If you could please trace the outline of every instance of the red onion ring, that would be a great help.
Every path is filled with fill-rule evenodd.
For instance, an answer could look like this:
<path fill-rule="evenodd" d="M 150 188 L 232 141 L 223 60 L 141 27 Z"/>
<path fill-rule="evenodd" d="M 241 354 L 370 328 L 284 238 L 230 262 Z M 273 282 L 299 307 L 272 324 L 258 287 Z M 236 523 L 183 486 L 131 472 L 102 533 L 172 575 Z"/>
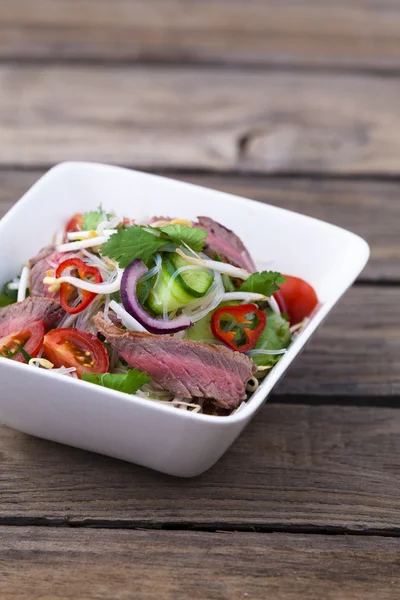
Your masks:
<path fill-rule="evenodd" d="M 146 312 L 140 304 L 137 297 L 137 285 L 140 278 L 149 270 L 141 259 L 135 259 L 124 271 L 121 282 L 121 287 L 120 291 L 122 303 L 126 311 L 147 329 L 150 333 L 157 334 L 168 334 L 177 332 L 188 328 L 193 324 L 188 317 L 182 315 L 170 321 L 153 317 Z"/>

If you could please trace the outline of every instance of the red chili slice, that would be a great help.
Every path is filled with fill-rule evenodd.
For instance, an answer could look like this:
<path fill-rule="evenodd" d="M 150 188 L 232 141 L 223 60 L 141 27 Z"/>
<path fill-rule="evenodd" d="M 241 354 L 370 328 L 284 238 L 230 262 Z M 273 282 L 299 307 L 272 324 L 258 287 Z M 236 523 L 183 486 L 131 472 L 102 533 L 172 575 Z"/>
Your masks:
<path fill-rule="evenodd" d="M 83 290 L 79 290 L 71 284 L 63 282 L 60 286 L 60 302 L 65 311 L 71 314 L 77 314 L 84 310 L 93 300 L 98 294 Z M 72 269 L 77 273 L 72 276 L 77 276 L 82 280 L 89 281 L 97 284 L 103 282 L 100 272 L 96 267 L 88 266 L 80 258 L 71 258 L 62 262 L 58 267 L 56 271 L 56 279 L 66 275 L 65 270 L 69 271 Z M 74 305 L 78 297 L 80 291 L 81 297 L 80 301 L 75 307 Z"/>
<path fill-rule="evenodd" d="M 215 337 L 224 343 L 233 350 L 241 352 L 247 352 L 253 349 L 266 324 L 266 313 L 258 309 L 256 305 L 252 304 L 244 304 L 237 306 L 227 306 L 217 309 L 213 314 L 211 320 L 211 328 Z"/>
<path fill-rule="evenodd" d="M 46 334 L 44 338 L 44 351 L 47 358 L 57 367 L 75 367 L 78 377 L 81 378 L 83 373 L 87 372 L 106 373 L 109 367 L 109 360 L 107 350 L 101 341 L 95 336 L 86 331 L 73 328 L 66 328 L 62 329 L 55 329 Z"/>

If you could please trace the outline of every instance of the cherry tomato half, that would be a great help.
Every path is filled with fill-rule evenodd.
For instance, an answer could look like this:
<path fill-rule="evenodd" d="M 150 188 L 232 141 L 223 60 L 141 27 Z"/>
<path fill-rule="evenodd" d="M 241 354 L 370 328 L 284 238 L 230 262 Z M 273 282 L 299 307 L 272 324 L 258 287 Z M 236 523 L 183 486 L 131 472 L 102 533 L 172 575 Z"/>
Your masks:
<path fill-rule="evenodd" d="M 0 325 L 0 355 L 8 357 L 19 362 L 27 362 L 21 353 L 17 351 L 17 346 L 22 346 L 30 356 L 37 357 L 43 345 L 43 341 L 45 332 L 45 326 L 43 321 L 34 321 L 25 325 L 21 329 L 20 320 L 13 319 Z"/>
<path fill-rule="evenodd" d="M 289 315 L 291 326 L 299 323 L 309 316 L 319 302 L 315 291 L 313 287 L 305 281 L 296 277 L 284 275 L 286 279 L 285 283 L 280 286 L 280 290 L 274 293 L 274 297 L 277 301 L 281 311 Z"/>
<path fill-rule="evenodd" d="M 66 233 L 71 232 L 73 232 L 82 231 L 83 227 L 83 222 L 84 218 L 82 213 L 77 213 L 72 216 L 72 217 L 68 222 L 65 229 Z"/>
<path fill-rule="evenodd" d="M 85 331 L 73 328 L 66 328 L 64 329 L 55 329 L 46 334 L 44 338 L 44 352 L 47 358 L 57 367 L 75 367 L 78 377 L 81 378 L 83 373 L 91 372 L 102 373 L 107 373 L 109 366 L 109 360 L 107 350 L 101 341 L 95 336 Z"/>
<path fill-rule="evenodd" d="M 79 293 L 76 287 L 69 283 L 63 282 L 60 286 L 60 302 L 65 311 L 71 314 L 77 314 L 84 310 L 93 300 L 97 294 L 83 290 L 80 290 L 81 297 L 79 303 L 75 305 L 76 301 L 79 297 Z M 103 280 L 99 271 L 96 267 L 88 266 L 80 258 L 69 258 L 58 265 L 56 272 L 56 277 L 59 278 L 68 274 L 72 271 L 73 276 L 78 277 L 82 280 L 88 280 L 94 283 L 102 283 Z"/>
<path fill-rule="evenodd" d="M 243 304 L 238 306 L 227 306 L 221 307 L 214 312 L 211 319 L 211 328 L 214 336 L 235 351 L 246 352 L 253 349 L 266 324 L 266 314 L 258 309 L 256 305 L 252 304 Z"/>

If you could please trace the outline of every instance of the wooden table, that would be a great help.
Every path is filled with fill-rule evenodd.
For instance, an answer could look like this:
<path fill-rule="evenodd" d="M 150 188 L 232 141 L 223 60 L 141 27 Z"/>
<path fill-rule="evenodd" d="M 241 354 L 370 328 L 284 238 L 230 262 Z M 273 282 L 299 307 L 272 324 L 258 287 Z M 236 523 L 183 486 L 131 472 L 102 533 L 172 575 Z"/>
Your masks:
<path fill-rule="evenodd" d="M 249 428 L 215 467 L 195 480 L 177 480 L 133 465 L 36 439 L 0 426 L 0 599 L 170 599 L 383 600 L 400 598 L 400 323 L 400 198 L 400 3 L 393 0 L 239 0 L 79 0 L 14 0 L 0 4 L 0 211 L 2 215 L 51 164 L 68 159 L 98 160 L 142 168 L 275 204 L 336 223 L 362 234 L 373 247 L 368 266 Z"/>

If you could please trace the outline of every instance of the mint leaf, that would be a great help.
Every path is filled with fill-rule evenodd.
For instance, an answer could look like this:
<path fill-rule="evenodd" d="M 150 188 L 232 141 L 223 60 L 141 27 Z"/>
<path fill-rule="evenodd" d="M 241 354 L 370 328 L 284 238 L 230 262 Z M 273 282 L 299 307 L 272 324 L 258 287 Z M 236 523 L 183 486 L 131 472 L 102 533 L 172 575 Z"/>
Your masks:
<path fill-rule="evenodd" d="M 96 230 L 99 224 L 103 221 L 111 219 L 113 214 L 107 213 L 103 210 L 101 203 L 98 209 L 94 211 L 87 212 L 83 214 L 83 230 Z"/>
<path fill-rule="evenodd" d="M 196 252 L 200 252 L 204 247 L 207 234 L 206 230 L 199 228 L 193 228 L 183 225 L 175 224 L 177 225 L 167 225 L 159 228 L 161 231 L 169 237 L 172 242 L 178 245 L 187 245 Z"/>
<path fill-rule="evenodd" d="M 137 226 L 131 226 L 112 235 L 107 242 L 103 244 L 100 251 L 102 255 L 116 260 L 121 268 L 126 268 L 134 259 L 140 259 L 147 262 L 152 255 L 168 242 L 167 238 L 161 235 L 157 229 L 153 229 L 155 235 L 149 231 L 153 228 Z"/>
<path fill-rule="evenodd" d="M 267 309 L 267 321 L 264 329 L 257 341 L 254 350 L 280 350 L 288 347 L 291 341 L 290 325 L 285 319 L 280 316 L 275 314 L 271 309 Z M 282 355 L 253 354 L 251 358 L 257 366 L 272 366 L 278 362 Z"/>
<path fill-rule="evenodd" d="M 127 371 L 129 372 L 125 374 L 115 374 L 107 373 L 103 374 L 99 373 L 82 373 L 82 380 L 99 385 L 106 388 L 112 389 L 129 394 L 133 394 L 146 383 L 150 382 L 151 378 L 146 373 L 142 372 L 137 369 Z"/>
<path fill-rule="evenodd" d="M 262 271 L 251 275 L 240 287 L 240 291 L 259 293 L 269 297 L 275 292 L 279 290 L 279 284 L 283 284 L 285 282 L 285 278 L 278 272 L 268 271 Z"/>

